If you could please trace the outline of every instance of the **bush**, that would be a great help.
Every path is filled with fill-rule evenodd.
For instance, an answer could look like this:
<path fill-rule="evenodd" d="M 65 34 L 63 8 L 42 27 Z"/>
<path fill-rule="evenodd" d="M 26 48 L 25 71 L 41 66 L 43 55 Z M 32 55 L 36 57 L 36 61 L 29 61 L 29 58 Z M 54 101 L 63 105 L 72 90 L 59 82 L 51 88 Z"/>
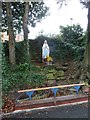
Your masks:
<path fill-rule="evenodd" d="M 3 92 L 7 93 L 12 90 L 12 91 L 16 90 L 23 89 L 31 88 L 41 86 L 45 83 L 46 77 L 45 75 L 41 73 L 40 75 L 40 73 L 41 69 L 33 65 L 27 64 L 29 63 L 26 63 L 18 65 L 17 66 L 15 71 L 11 71 L 7 65 L 7 68 L 9 69 L 4 69 L 3 67 L 3 75 L 2 88 Z"/>
<path fill-rule="evenodd" d="M 69 43 L 58 40 L 56 48 L 58 48 L 53 52 L 55 53 L 53 53 L 55 58 L 60 61 L 64 61 L 62 62 L 69 60 L 81 60 L 83 57 L 85 49 L 85 46 L 79 47 L 81 46 L 75 45 L 74 45 L 71 43 Z"/>

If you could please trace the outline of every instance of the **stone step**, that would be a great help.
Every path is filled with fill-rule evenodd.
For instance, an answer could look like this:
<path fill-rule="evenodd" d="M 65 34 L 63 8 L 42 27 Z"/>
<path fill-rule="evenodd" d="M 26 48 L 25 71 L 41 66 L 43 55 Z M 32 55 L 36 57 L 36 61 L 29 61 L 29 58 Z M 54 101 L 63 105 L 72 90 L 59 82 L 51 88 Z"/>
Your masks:
<path fill-rule="evenodd" d="M 68 67 L 60 66 L 62 67 L 56 67 L 56 70 L 64 70 L 64 71 L 68 70 Z"/>

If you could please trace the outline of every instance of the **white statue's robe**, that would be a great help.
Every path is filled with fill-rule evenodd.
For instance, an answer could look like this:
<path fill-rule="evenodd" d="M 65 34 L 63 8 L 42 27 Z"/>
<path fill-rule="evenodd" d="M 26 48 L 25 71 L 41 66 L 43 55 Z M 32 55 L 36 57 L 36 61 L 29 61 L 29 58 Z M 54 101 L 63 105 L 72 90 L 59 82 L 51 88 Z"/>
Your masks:
<path fill-rule="evenodd" d="M 45 59 L 48 55 L 49 57 L 49 53 L 50 53 L 49 47 L 46 40 L 45 40 L 43 45 L 42 48 L 42 58 Z"/>

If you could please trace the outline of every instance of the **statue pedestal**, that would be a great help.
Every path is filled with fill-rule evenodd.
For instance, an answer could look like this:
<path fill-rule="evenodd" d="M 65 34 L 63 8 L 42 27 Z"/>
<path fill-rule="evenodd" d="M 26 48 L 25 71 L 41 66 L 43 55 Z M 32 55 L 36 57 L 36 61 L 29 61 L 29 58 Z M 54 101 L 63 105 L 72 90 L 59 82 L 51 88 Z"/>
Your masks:
<path fill-rule="evenodd" d="M 49 65 L 49 62 L 46 62 L 46 65 Z"/>
<path fill-rule="evenodd" d="M 52 62 L 46 62 L 46 65 L 52 65 Z"/>

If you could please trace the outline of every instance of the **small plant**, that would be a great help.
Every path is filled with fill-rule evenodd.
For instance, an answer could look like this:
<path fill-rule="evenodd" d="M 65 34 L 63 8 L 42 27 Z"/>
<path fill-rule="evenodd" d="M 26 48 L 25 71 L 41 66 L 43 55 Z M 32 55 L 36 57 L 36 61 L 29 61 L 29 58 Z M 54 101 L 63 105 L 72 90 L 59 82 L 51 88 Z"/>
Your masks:
<path fill-rule="evenodd" d="M 48 62 L 53 62 L 53 61 L 52 57 L 48 56 L 46 58 L 47 63 Z"/>

